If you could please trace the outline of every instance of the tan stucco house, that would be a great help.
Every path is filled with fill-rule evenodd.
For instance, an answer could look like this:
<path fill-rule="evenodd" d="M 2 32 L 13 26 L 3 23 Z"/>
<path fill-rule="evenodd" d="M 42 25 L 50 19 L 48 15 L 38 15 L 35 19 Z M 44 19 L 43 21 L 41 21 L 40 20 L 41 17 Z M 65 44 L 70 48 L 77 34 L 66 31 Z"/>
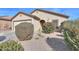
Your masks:
<path fill-rule="evenodd" d="M 60 26 L 63 21 L 67 21 L 68 20 L 68 16 L 58 13 L 54 12 L 52 12 L 44 10 L 37 9 L 33 11 L 32 10 L 31 14 L 29 14 L 22 12 L 17 13 L 16 15 L 12 17 L 13 16 L 10 16 L 0 17 L 0 30 L 4 30 L 13 29 L 11 30 L 15 31 L 15 26 L 23 22 L 28 22 L 33 24 L 34 26 L 34 30 L 35 32 L 39 30 L 40 29 L 41 31 L 41 28 L 40 21 L 43 20 L 46 22 L 51 22 L 55 24 L 56 26 Z"/>

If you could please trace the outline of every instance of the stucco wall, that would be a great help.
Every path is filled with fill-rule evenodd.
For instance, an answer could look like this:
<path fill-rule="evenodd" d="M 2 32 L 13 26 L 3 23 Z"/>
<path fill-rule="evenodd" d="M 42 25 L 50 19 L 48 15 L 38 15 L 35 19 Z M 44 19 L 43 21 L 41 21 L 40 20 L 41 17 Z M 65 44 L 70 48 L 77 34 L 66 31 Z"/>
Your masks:
<path fill-rule="evenodd" d="M 21 20 L 32 19 L 34 18 L 27 16 L 23 14 L 20 14 L 16 16 L 12 21 Z"/>
<path fill-rule="evenodd" d="M 0 30 L 10 30 L 11 26 L 11 21 L 0 20 Z"/>
<path fill-rule="evenodd" d="M 42 28 L 40 22 L 34 19 L 33 19 L 32 23 L 34 24 L 35 32 L 43 31 L 42 30 Z"/>
<path fill-rule="evenodd" d="M 60 26 L 63 21 L 67 21 L 68 19 L 63 17 L 51 14 L 50 14 L 43 12 L 39 11 L 35 11 L 35 12 L 31 14 L 34 15 L 38 17 L 42 20 L 45 20 L 47 22 L 51 22 L 52 20 L 56 20 L 57 18 L 58 22 L 58 26 Z"/>

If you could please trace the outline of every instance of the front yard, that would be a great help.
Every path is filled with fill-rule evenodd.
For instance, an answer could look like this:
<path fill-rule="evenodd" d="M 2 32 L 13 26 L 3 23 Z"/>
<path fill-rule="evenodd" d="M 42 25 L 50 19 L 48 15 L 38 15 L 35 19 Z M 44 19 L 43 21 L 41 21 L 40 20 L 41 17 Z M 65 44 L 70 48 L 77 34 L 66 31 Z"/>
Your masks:
<path fill-rule="evenodd" d="M 30 35 L 29 37 L 29 32 L 31 35 L 31 32 L 28 28 L 28 31 L 24 30 L 27 29 L 27 26 L 24 27 L 23 25 L 24 28 L 22 30 L 22 27 L 17 28 L 17 31 L 13 32 L 12 31 L 4 32 L 0 35 L 0 39 L 1 43 L 0 41 L 1 48 L 2 47 L 6 48 L 7 47 L 2 45 L 5 45 L 5 41 L 11 40 L 16 41 L 18 41 L 22 46 L 25 51 L 66 51 L 79 50 L 78 46 L 79 48 L 79 44 L 78 41 L 79 43 L 78 37 L 79 39 L 79 34 L 77 33 L 79 33 L 78 29 L 79 31 L 78 27 L 78 23 L 67 22 L 66 24 L 65 22 L 61 28 L 63 28 L 64 32 L 63 30 L 63 33 L 57 32 L 55 32 L 51 25 L 51 24 L 48 23 L 46 27 L 46 24 L 43 28 L 43 32 L 41 31 L 39 31 L 35 33 L 34 31 L 34 34 L 32 30 L 32 38 L 32 39 L 27 40 L 27 36 L 28 38 L 31 37 Z M 18 33 L 18 38 L 15 32 L 19 33 L 17 32 L 20 28 L 20 31 L 21 30 L 19 35 Z M 26 33 L 27 35 L 28 36 L 25 35 Z M 24 38 L 25 39 L 22 38 L 23 36 Z M 16 46 L 16 45 L 17 44 L 13 45 Z M 7 46 L 8 47 L 10 44 Z M 14 51 L 16 48 L 15 46 L 15 48 Z M 4 50 L 3 48 L 2 50 Z M 23 40 L 20 40 L 21 39 Z M 13 49 L 12 50 L 13 52 Z"/>
<path fill-rule="evenodd" d="M 69 51 L 70 50 L 66 45 L 64 41 L 63 35 L 61 33 L 55 32 L 48 35 L 49 34 L 43 34 L 43 37 L 39 39 L 36 39 L 34 38 L 30 40 L 26 41 L 20 41 L 20 42 L 26 51 Z"/>
<path fill-rule="evenodd" d="M 37 35 L 37 33 L 35 34 L 34 35 L 32 39 L 30 40 L 23 41 L 19 41 L 14 32 L 9 32 L 5 34 L 5 38 L 6 36 L 8 41 L 8 39 L 11 40 L 15 40 L 19 42 L 21 44 L 25 51 L 69 51 L 70 50 L 66 45 L 64 41 L 64 38 L 62 33 L 55 32 L 50 34 L 46 34 L 42 33 L 41 35 Z"/>
<path fill-rule="evenodd" d="M 30 30 L 32 30 L 32 29 L 29 30 L 29 28 L 28 31 L 24 30 L 28 28 L 27 27 L 30 28 L 27 26 L 23 26 L 25 25 L 23 23 L 22 26 L 23 24 L 22 28 L 21 26 L 17 27 L 17 31 L 13 32 L 11 31 L 5 32 L 0 36 L 4 36 L 5 37 L 1 40 L 4 40 L 0 42 L 0 43 L 4 45 L 6 43 L 4 42 L 10 40 L 17 41 L 21 44 L 25 51 L 69 51 L 70 50 L 65 43 L 64 40 L 63 34 L 58 32 L 55 32 L 53 27 L 51 26 L 52 24 L 51 23 L 47 23 L 43 28 L 43 32 L 38 31 L 38 34 L 37 32 L 32 34 Z M 32 39 L 27 40 L 27 36 L 28 38 L 32 36 L 29 36 L 29 33 L 33 35 Z M 15 48 L 14 51 L 16 48 L 15 46 Z M 31 26 L 30 29 L 31 28 L 32 28 Z M 17 36 L 18 34 L 18 38 Z"/>
<path fill-rule="evenodd" d="M 22 45 L 23 46 L 25 51 L 69 51 L 70 50 L 66 45 L 64 41 L 64 38 L 62 33 L 54 32 L 55 33 L 48 34 L 44 34 L 44 33 L 40 35 L 42 36 L 38 36 L 36 33 L 31 40 L 21 41 L 19 41 Z M 16 38 L 16 37 L 15 36 L 15 38 Z"/>

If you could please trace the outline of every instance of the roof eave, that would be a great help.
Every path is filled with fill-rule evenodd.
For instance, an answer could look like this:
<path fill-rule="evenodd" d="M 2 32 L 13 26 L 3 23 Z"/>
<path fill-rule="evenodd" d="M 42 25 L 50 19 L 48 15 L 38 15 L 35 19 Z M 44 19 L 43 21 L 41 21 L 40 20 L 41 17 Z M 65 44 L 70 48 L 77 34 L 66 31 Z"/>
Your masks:
<path fill-rule="evenodd" d="M 35 11 L 39 11 L 46 12 L 50 14 L 54 14 L 62 17 L 69 18 L 69 16 L 62 14 L 54 12 L 52 12 L 44 10 L 39 9 L 35 9 L 35 10 L 31 12 L 31 14 L 35 12 Z"/>

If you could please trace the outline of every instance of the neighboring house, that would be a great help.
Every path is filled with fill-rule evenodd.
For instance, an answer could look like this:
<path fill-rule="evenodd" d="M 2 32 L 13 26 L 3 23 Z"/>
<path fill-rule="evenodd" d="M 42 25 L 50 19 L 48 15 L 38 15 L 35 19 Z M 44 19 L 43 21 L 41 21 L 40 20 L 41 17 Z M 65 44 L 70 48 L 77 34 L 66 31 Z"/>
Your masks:
<path fill-rule="evenodd" d="M 11 18 L 13 17 L 9 16 L 0 16 L 0 31 L 11 30 Z"/>
<path fill-rule="evenodd" d="M 68 20 L 68 16 L 66 16 L 66 15 L 54 12 L 52 12 L 44 10 L 37 9 L 35 10 L 31 13 L 31 14 L 36 16 L 40 18 L 40 20 L 44 20 L 46 22 L 51 22 L 55 24 L 56 26 L 60 26 L 62 22 L 67 21 Z"/>
<path fill-rule="evenodd" d="M 20 12 L 18 13 L 11 19 L 12 21 L 12 26 L 13 24 L 12 28 L 15 32 L 15 26 L 18 25 L 23 22 L 28 22 L 34 25 L 34 32 L 39 31 L 40 28 L 41 30 L 41 26 L 39 21 L 41 20 L 37 17 L 26 13 Z"/>

